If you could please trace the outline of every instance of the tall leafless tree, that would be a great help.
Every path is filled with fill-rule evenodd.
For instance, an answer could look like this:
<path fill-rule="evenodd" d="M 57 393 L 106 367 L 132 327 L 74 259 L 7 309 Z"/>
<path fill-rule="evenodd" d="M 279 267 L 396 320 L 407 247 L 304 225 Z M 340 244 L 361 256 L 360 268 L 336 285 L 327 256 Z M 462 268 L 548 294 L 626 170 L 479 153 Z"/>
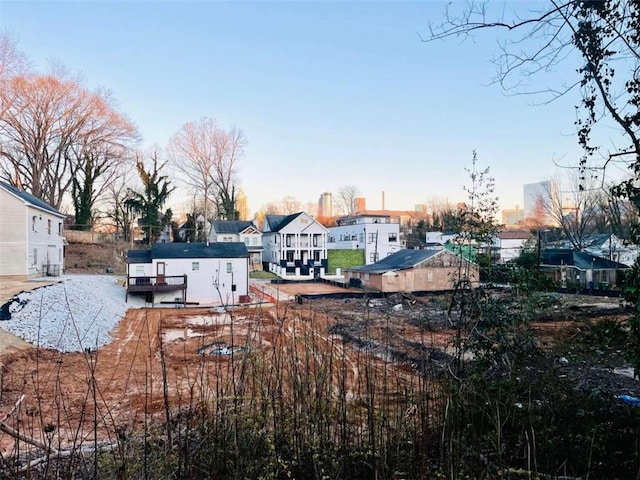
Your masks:
<path fill-rule="evenodd" d="M 0 32 L 0 91 L 6 91 L 8 82 L 12 78 L 25 72 L 28 66 L 26 58 L 17 48 L 14 40 L 7 34 Z M 10 94 L 0 95 L 0 118 L 4 117 L 4 113 L 13 102 L 13 95 Z"/>
<path fill-rule="evenodd" d="M 574 170 L 568 170 L 564 178 L 559 178 L 544 183 L 544 192 L 539 195 L 538 204 L 542 205 L 552 223 L 558 226 L 567 240 L 571 243 L 572 247 L 581 251 L 586 245 L 587 237 L 596 232 L 596 220 L 600 211 L 600 204 L 602 191 L 597 180 L 585 178 Z"/>
<path fill-rule="evenodd" d="M 354 215 L 356 207 L 355 199 L 360 196 L 360 191 L 356 185 L 344 185 L 339 188 L 334 199 L 334 205 L 337 212 L 344 216 Z"/>
<path fill-rule="evenodd" d="M 70 190 L 79 168 L 88 157 L 89 153 L 93 155 L 106 145 L 121 146 L 122 137 L 133 137 L 134 128 L 112 109 L 107 96 L 101 91 L 93 92 L 84 87 L 82 78 L 72 76 L 58 69 L 46 75 L 28 73 L 10 78 L 0 93 L 0 97 L 10 99 L 8 107 L 0 119 L 0 176 L 10 183 L 20 186 L 55 207 L 60 208 L 64 197 Z"/>
<path fill-rule="evenodd" d="M 173 165 L 180 172 L 183 182 L 200 192 L 205 201 L 206 216 L 209 216 L 207 205 L 212 200 L 216 218 L 234 220 L 238 218 L 238 212 L 235 204 L 236 200 L 237 163 L 242 156 L 247 142 L 242 131 L 234 127 L 226 130 L 218 126 L 215 120 L 205 117 L 197 121 L 184 124 L 181 128 L 170 140 L 168 151 Z"/>

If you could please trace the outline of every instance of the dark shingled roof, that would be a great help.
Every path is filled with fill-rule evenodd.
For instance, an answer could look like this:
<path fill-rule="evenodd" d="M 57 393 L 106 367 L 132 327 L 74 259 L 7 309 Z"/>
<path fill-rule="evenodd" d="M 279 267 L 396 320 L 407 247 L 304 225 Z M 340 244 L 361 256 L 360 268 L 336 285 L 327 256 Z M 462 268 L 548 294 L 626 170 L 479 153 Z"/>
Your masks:
<path fill-rule="evenodd" d="M 289 215 L 266 215 L 264 220 L 268 223 L 271 232 L 275 232 L 279 231 L 285 227 L 304 212 L 299 212 Z"/>
<path fill-rule="evenodd" d="M 621 269 L 630 267 L 623 264 L 603 258 L 584 252 L 574 251 L 570 249 L 546 249 L 541 252 L 541 264 L 547 266 L 559 266 L 564 265 L 569 266 L 573 266 L 581 270 L 602 269 Z"/>
<path fill-rule="evenodd" d="M 384 258 L 377 262 L 369 265 L 346 269 L 354 272 L 375 273 L 384 273 L 390 271 L 404 270 L 412 268 L 437 254 L 443 252 L 443 250 L 427 249 L 420 250 L 404 249 Z"/>
<path fill-rule="evenodd" d="M 21 190 L 16 187 L 10 185 L 0 181 L 0 185 L 9 192 L 15 195 L 33 206 L 43 209 L 60 216 L 64 217 L 64 214 L 45 202 L 31 194 L 25 191 Z"/>
<path fill-rule="evenodd" d="M 128 250 L 127 255 L 127 264 L 136 263 L 151 263 L 152 261 L 151 254 L 151 250 L 144 249 L 146 250 Z"/>
<path fill-rule="evenodd" d="M 250 227 L 254 226 L 252 221 L 212 221 L 213 230 L 217 233 L 236 233 L 234 234 L 240 233 Z"/>
<path fill-rule="evenodd" d="M 148 263 L 153 259 L 201 258 L 248 258 L 248 251 L 244 242 L 213 242 L 208 245 L 205 243 L 176 243 L 157 243 L 152 246 L 151 250 L 129 250 L 127 259 L 128 263 Z M 143 261 L 146 257 L 141 252 L 148 252 L 149 261 Z"/>

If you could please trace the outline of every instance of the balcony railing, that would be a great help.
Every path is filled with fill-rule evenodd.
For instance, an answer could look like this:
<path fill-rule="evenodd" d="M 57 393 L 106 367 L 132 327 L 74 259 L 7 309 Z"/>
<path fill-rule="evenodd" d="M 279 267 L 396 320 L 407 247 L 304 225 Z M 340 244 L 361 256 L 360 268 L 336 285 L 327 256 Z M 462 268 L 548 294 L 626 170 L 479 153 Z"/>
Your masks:
<path fill-rule="evenodd" d="M 127 292 L 156 292 L 178 290 L 187 290 L 187 275 L 173 276 L 149 276 L 127 277 Z"/>

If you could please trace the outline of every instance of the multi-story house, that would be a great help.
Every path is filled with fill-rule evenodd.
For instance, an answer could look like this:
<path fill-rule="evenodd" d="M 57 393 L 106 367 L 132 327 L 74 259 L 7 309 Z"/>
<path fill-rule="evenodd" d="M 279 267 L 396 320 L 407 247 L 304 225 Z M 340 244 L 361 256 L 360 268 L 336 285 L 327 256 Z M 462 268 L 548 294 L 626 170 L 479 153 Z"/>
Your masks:
<path fill-rule="evenodd" d="M 56 209 L 34 196 L 13 186 L 0 182 L 0 216 L 3 222 L 3 226 L 0 230 L 0 277 L 5 276 L 20 278 L 31 278 L 45 275 L 56 276 L 62 274 L 64 269 L 64 244 L 63 229 L 64 215 Z"/>
<path fill-rule="evenodd" d="M 310 215 L 304 212 L 300 212 L 289 215 L 266 215 L 263 223 L 262 242 L 264 248 L 263 257 L 263 268 L 283 277 L 290 276 L 315 278 L 324 275 L 327 270 L 327 229 Z"/>
<path fill-rule="evenodd" d="M 400 225 L 398 221 L 393 221 L 390 215 L 362 214 L 337 219 L 337 226 L 328 228 L 328 249 L 335 249 L 364 250 L 364 258 L 367 265 L 389 256 L 402 249 L 400 238 Z"/>
<path fill-rule="evenodd" d="M 249 253 L 249 265 L 250 271 L 262 270 L 262 257 L 263 251 L 262 238 L 262 234 L 252 221 L 221 221 L 212 221 L 209 237 L 209 242 L 244 242 Z"/>

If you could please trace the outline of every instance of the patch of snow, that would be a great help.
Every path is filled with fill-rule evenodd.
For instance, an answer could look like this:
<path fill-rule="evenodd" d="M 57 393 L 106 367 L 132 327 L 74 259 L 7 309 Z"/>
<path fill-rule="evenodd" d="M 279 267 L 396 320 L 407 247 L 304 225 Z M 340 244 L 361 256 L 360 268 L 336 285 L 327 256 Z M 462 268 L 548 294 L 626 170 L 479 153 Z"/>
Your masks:
<path fill-rule="evenodd" d="M 88 348 L 95 349 L 111 341 L 110 333 L 124 316 L 128 308 L 144 307 L 144 301 L 138 297 L 129 296 L 129 302 L 125 304 L 126 290 L 120 278 L 106 275 L 66 275 L 59 283 L 17 295 L 9 307 L 13 319 L 0 322 L 0 327 L 37 346 L 56 349 L 63 352 L 82 351 Z"/>

